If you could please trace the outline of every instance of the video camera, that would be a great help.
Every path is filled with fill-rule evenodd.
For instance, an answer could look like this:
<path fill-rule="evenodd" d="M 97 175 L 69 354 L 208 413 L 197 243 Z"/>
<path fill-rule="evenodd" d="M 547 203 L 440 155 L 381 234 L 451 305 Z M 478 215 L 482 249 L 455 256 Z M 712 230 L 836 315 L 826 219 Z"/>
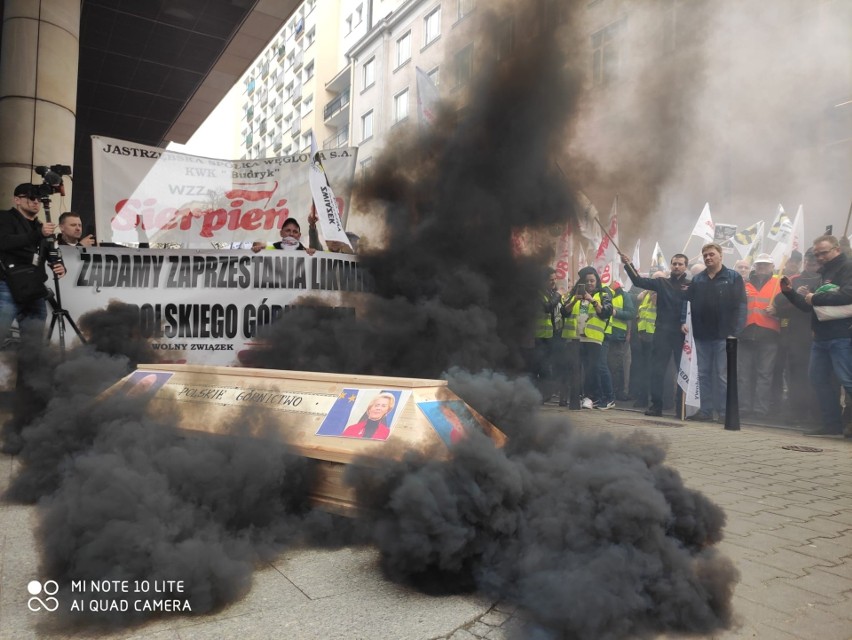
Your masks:
<path fill-rule="evenodd" d="M 55 193 L 65 196 L 64 187 L 63 176 L 71 176 L 72 172 L 71 166 L 67 165 L 56 164 L 49 166 L 38 166 L 34 167 L 35 172 L 43 178 L 43 183 L 40 185 L 33 185 L 36 191 L 36 195 L 41 199 L 46 198 Z"/>

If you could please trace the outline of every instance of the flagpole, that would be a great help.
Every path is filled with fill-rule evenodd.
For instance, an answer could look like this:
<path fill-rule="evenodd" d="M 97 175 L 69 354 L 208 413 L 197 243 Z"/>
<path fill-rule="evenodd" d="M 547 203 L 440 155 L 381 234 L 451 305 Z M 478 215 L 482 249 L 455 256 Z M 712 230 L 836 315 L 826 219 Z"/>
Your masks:
<path fill-rule="evenodd" d="M 613 245 L 617 252 L 618 253 L 622 253 L 610 235 L 600 222 L 596 216 L 595 220 L 600 227 L 603 232 Z"/>
<path fill-rule="evenodd" d="M 850 206 L 843 234 L 844 237 L 848 237 L 848 231 L 850 223 L 850 218 L 852 218 L 852 202 L 850 202 Z"/>
<path fill-rule="evenodd" d="M 684 255 L 688 255 L 685 253 L 687 252 L 687 248 L 693 236 L 691 233 L 686 243 L 682 252 Z"/>

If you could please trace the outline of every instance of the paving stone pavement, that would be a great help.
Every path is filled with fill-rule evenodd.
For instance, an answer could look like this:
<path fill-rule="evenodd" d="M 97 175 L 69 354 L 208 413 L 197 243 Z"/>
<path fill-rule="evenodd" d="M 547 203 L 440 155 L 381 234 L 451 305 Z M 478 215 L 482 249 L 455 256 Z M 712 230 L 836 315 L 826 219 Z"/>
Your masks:
<path fill-rule="evenodd" d="M 670 419 L 647 419 L 637 411 L 613 410 L 570 412 L 571 422 L 580 430 L 628 435 L 638 431 L 667 441 L 669 465 L 678 470 L 689 487 L 700 490 L 725 509 L 728 519 L 720 549 L 734 561 L 742 576 L 733 598 L 737 626 L 712 637 L 721 640 L 769 639 L 840 640 L 852 639 L 852 439 L 807 437 L 796 431 L 746 425 L 739 431 L 727 431 L 715 423 L 685 423 Z M 255 573 L 251 591 L 244 599 L 214 615 L 199 617 L 173 617 L 118 633 L 74 637 L 168 639 L 238 638 L 245 640 L 269 638 L 326 639 L 498 640 L 518 637 L 521 620 L 515 607 L 476 596 L 429 597 L 386 581 L 377 568 L 377 553 L 369 548 L 289 551 Z M 38 577 L 38 557 L 33 538 L 35 511 L 32 507 L 0 504 L 0 639 L 53 637 L 38 625 L 45 619 L 27 610 L 27 582 Z M 10 456 L 0 456 L 0 490 L 8 484 L 16 463 Z M 818 448 L 813 452 L 784 449 L 791 446 Z M 544 412 L 569 414 L 564 409 L 545 407 Z"/>

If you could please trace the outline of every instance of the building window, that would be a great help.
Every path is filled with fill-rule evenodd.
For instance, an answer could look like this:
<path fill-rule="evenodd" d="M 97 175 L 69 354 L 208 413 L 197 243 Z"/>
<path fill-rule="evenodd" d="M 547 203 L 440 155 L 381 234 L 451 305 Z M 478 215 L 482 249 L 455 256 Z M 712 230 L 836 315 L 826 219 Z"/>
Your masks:
<path fill-rule="evenodd" d="M 439 6 L 426 16 L 424 20 L 425 45 L 428 45 L 439 37 L 441 33 L 441 7 Z"/>
<path fill-rule="evenodd" d="M 303 117 L 309 113 L 313 110 L 313 95 L 310 95 L 303 100 L 302 105 L 302 115 Z"/>
<path fill-rule="evenodd" d="M 364 179 L 368 178 L 370 174 L 370 170 L 372 162 L 372 158 L 370 157 L 360 162 L 362 177 Z"/>
<path fill-rule="evenodd" d="M 375 58 L 373 57 L 364 64 L 363 71 L 363 88 L 365 89 L 374 84 L 375 80 Z"/>
<path fill-rule="evenodd" d="M 307 41 L 306 48 L 312 45 L 316 39 L 316 28 L 314 27 L 307 32 L 306 37 L 306 43 Z"/>
<path fill-rule="evenodd" d="M 305 78 L 305 82 L 309 81 L 314 75 L 315 63 L 312 61 L 306 65 L 304 69 Z"/>
<path fill-rule="evenodd" d="M 622 19 L 613 23 L 591 35 L 592 59 L 592 77 L 594 84 L 604 85 L 612 81 L 617 77 L 620 59 L 620 51 L 622 44 L 623 33 L 626 26 L 626 19 Z"/>
<path fill-rule="evenodd" d="M 407 89 L 399 93 L 394 96 L 394 122 L 398 122 L 408 117 L 409 107 L 409 90 Z"/>
<path fill-rule="evenodd" d="M 411 33 L 410 31 L 397 40 L 397 68 L 412 58 L 411 57 Z"/>
<path fill-rule="evenodd" d="M 347 35 L 351 33 L 352 31 L 353 25 L 352 21 L 352 17 L 351 15 L 347 17 L 345 21 L 346 25 L 346 33 Z"/>
<path fill-rule="evenodd" d="M 312 144 L 312 130 L 309 130 L 302 135 L 302 149 L 310 149 Z"/>
<path fill-rule="evenodd" d="M 362 22 L 363 18 L 363 3 L 356 8 L 356 17 L 355 24 L 359 26 Z"/>
<path fill-rule="evenodd" d="M 470 81 L 472 66 L 472 44 L 468 46 L 456 53 L 454 59 L 455 83 L 454 87 L 460 87 L 465 85 Z"/>
<path fill-rule="evenodd" d="M 472 11 L 474 7 L 474 0 L 458 0 L 458 18 L 461 19 Z"/>
<path fill-rule="evenodd" d="M 498 59 L 505 59 L 510 55 L 514 47 L 514 18 L 508 17 L 499 24 L 497 29 L 496 39 L 498 54 Z"/>
<path fill-rule="evenodd" d="M 372 137 L 373 133 L 373 112 L 374 111 L 370 110 L 362 116 L 361 120 L 362 130 L 362 135 L 361 137 L 362 141 L 366 140 Z"/>
<path fill-rule="evenodd" d="M 427 73 L 428 77 L 437 88 L 439 86 L 440 76 L 439 71 L 439 67 L 436 66 L 436 67 Z"/>

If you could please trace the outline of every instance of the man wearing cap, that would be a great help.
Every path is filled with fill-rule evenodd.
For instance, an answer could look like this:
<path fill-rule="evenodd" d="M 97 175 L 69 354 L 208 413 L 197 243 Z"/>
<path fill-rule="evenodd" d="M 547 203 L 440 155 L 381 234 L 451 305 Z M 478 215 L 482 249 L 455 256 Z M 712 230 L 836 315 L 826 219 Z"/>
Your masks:
<path fill-rule="evenodd" d="M 779 348 L 780 324 L 773 303 L 775 297 L 780 291 L 779 276 L 773 275 L 774 261 L 770 254 L 762 253 L 754 259 L 753 269 L 746 281 L 747 313 L 745 327 L 740 335 L 738 368 L 739 388 L 739 408 L 742 416 L 765 419 L 771 407 L 780 402 L 780 398 L 771 398 L 772 379 Z"/>
<path fill-rule="evenodd" d="M 41 204 L 38 195 L 38 187 L 27 182 L 17 186 L 14 191 L 14 207 L 4 212 L 0 212 L 0 259 L 4 267 L 0 276 L 0 345 L 4 344 L 8 337 L 14 320 L 18 322 L 22 343 L 31 346 L 41 339 L 47 314 L 45 298 L 22 303 L 15 302 L 6 280 L 6 267 L 15 264 L 44 264 L 46 244 L 43 239 L 53 237 L 57 225 L 47 222 L 43 223 L 37 218 Z M 15 453 L 21 449 L 20 424 L 14 422 L 4 429 L 3 452 Z M 18 357 L 16 403 L 26 394 L 26 365 L 30 358 Z M 61 278 L 66 270 L 60 261 L 52 265 L 52 270 Z"/>

